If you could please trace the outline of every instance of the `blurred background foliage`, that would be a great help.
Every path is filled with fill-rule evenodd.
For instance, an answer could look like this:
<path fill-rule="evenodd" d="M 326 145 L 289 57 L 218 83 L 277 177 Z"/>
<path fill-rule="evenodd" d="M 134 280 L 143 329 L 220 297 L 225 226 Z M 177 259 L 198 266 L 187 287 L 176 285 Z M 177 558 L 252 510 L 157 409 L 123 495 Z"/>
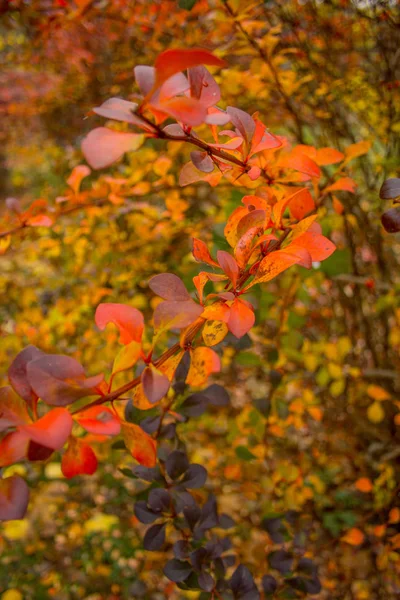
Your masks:
<path fill-rule="evenodd" d="M 190 255 L 191 237 L 221 244 L 224 221 L 247 191 L 239 186 L 178 185 L 179 169 L 187 161 L 188 149 L 154 140 L 113 167 L 85 178 L 79 191 L 69 179 L 72 169 L 83 162 L 79 141 L 101 120 L 89 111 L 111 96 L 135 99 L 134 65 L 153 64 L 156 54 L 170 47 L 207 47 L 226 59 L 229 67 L 217 74 L 224 102 L 259 114 L 272 132 L 287 136 L 292 142 L 342 149 L 361 141 L 370 142 L 370 151 L 351 162 L 350 173 L 358 185 L 356 193 L 339 192 L 332 202 L 328 197 L 319 211 L 324 233 L 339 247 L 332 257 L 309 272 L 295 268 L 253 292 L 257 326 L 239 343 L 229 336 L 220 346 L 224 370 L 217 378 L 231 393 L 232 406 L 181 425 L 193 461 L 207 464 L 210 476 L 207 486 L 217 494 L 222 510 L 236 519 L 235 549 L 256 575 L 265 571 L 265 554 L 277 541 L 259 525 L 265 517 L 297 512 L 303 517 L 307 552 L 318 562 L 323 585 L 320 600 L 394 600 L 400 593 L 399 425 L 400 277 L 398 236 L 385 233 L 379 221 L 388 201 L 379 200 L 379 188 L 386 177 L 398 175 L 400 119 L 400 18 L 395 2 L 269 0 L 261 2 L 215 0 L 179 3 L 175 0 L 9 0 L 0 1 L 0 179 L 0 216 L 8 230 L 5 197 L 17 197 L 24 206 L 41 197 L 51 211 L 64 206 L 73 208 L 50 228 L 31 229 L 0 239 L 1 256 L 0 355 L 5 383 L 8 363 L 29 342 L 48 352 L 73 354 L 92 373 L 110 369 L 118 343 L 113 329 L 100 336 L 92 320 L 99 301 L 128 302 L 151 316 L 152 296 L 146 282 L 155 272 L 177 272 L 188 286 L 199 268 Z M 115 449 L 95 477 L 63 480 L 57 463 L 11 467 L 36 482 L 28 518 L 0 526 L 0 590 L 5 600 L 53 598 L 63 599 L 187 598 L 162 576 L 163 553 L 144 553 L 141 542 L 143 526 L 133 517 L 133 494 L 140 491 L 140 483 L 119 473 L 125 458 Z"/>

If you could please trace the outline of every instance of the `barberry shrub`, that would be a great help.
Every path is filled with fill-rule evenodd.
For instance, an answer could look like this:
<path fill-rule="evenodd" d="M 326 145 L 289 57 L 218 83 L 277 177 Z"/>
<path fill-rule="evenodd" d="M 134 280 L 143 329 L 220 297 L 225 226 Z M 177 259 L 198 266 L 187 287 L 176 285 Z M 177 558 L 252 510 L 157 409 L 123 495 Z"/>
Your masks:
<path fill-rule="evenodd" d="M 301 515 L 293 511 L 265 518 L 260 525 L 281 548 L 268 555 L 269 572 L 252 574 L 246 566 L 238 563 L 229 537 L 238 525 L 218 508 L 218 497 L 203 491 L 208 477 L 205 466 L 191 462 L 179 425 L 208 411 L 223 411 L 230 401 L 226 389 L 208 379 L 222 368 L 218 348 L 229 333 L 237 339 L 244 338 L 255 324 L 254 288 L 297 266 L 307 269 L 331 256 L 336 246 L 322 234 L 317 212 L 326 197 L 337 190 L 354 191 L 354 181 L 343 174 L 343 163 L 336 178 L 334 168 L 345 160 L 345 155 L 332 147 L 318 149 L 307 145 L 291 146 L 288 140 L 269 131 L 258 113 L 251 115 L 236 107 L 220 108 L 220 88 L 207 67 L 224 68 L 226 63 L 206 49 L 167 50 L 158 56 L 154 66 L 136 66 L 135 75 L 141 96 L 137 103 L 113 97 L 92 111 L 117 125 L 93 129 L 84 140 L 81 148 L 91 168 L 102 169 L 151 140 L 159 140 L 191 147 L 190 159 L 182 168 L 179 179 L 182 186 L 204 181 L 215 187 L 222 181 L 249 189 L 229 216 L 224 227 L 224 241 L 214 254 L 203 240 L 194 237 L 192 248 L 194 260 L 203 265 L 189 290 L 176 272 L 153 275 L 148 284 L 155 296 L 153 317 L 148 323 L 137 307 L 116 303 L 100 303 L 93 318 L 100 332 L 111 324 L 118 329 L 120 347 L 108 374 L 100 373 L 88 376 L 83 366 L 71 356 L 46 353 L 31 344 L 18 354 L 8 369 L 9 385 L 0 389 L 0 468 L 22 461 L 43 461 L 60 451 L 63 476 L 91 475 L 97 470 L 99 445 L 117 448 L 124 446 L 135 462 L 133 469 L 123 469 L 124 474 L 148 484 L 133 508 L 138 521 L 149 526 L 142 542 L 148 552 L 169 548 L 169 555 L 163 574 L 183 590 L 200 590 L 202 598 L 231 598 L 250 600 L 282 592 L 284 598 L 320 592 L 316 565 L 305 555 L 304 545 L 297 544 L 293 552 L 287 542 L 298 539 L 304 525 Z M 0 519 L 7 520 L 23 518 L 29 503 L 28 485 L 18 474 L 0 480 Z M 23 213 L 11 202 L 21 226 L 51 226 L 50 218 L 35 207 Z M 77 190 L 88 169 L 82 166 L 71 184 Z M 114 379 L 121 373 L 129 374 L 129 381 L 117 387 Z M 257 410 L 267 418 L 268 402 L 260 403 Z M 195 131 L 201 126 L 202 137 Z"/>

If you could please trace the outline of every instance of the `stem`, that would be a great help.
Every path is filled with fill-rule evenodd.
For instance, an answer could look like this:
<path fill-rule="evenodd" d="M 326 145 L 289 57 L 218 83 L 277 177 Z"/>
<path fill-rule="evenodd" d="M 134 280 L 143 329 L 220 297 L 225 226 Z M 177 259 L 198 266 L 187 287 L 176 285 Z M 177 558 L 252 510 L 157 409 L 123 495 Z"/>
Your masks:
<path fill-rule="evenodd" d="M 137 376 L 131 381 L 118 388 L 114 391 L 102 396 L 72 412 L 71 414 L 74 415 L 86 410 L 91 407 L 101 405 L 107 402 L 115 400 L 137 386 L 141 383 L 141 376 Z M 183 350 L 179 342 L 177 342 L 163 353 L 157 360 L 153 363 L 155 367 L 158 367 L 165 363 L 169 358 L 175 355 L 178 351 Z M 187 337 L 185 339 L 186 343 L 190 345 L 203 325 L 206 319 L 201 319 L 192 326 L 188 331 Z"/>

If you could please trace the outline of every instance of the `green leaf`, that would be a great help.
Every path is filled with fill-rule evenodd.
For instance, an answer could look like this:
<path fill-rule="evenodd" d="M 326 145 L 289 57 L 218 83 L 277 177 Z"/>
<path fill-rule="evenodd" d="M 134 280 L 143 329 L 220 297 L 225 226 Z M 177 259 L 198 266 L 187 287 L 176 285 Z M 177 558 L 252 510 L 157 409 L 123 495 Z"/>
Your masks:
<path fill-rule="evenodd" d="M 178 0 L 179 9 L 180 8 L 190 11 L 195 5 L 197 1 L 198 0 Z"/>
<path fill-rule="evenodd" d="M 239 459 L 247 461 L 255 459 L 257 457 L 246 447 L 241 445 L 241 446 L 236 447 L 235 452 Z"/>

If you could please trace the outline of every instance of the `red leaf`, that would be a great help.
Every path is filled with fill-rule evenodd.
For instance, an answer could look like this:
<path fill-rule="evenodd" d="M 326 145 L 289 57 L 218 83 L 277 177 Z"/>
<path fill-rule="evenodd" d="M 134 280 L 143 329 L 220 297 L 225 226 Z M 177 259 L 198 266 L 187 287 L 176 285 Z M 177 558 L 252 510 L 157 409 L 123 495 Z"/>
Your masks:
<path fill-rule="evenodd" d="M 166 114 L 174 118 L 180 122 L 193 127 L 204 123 L 207 113 L 206 107 L 202 105 L 200 101 L 192 98 L 182 97 L 177 97 L 158 104 L 152 104 L 156 110 Z"/>
<path fill-rule="evenodd" d="M 30 439 L 41 445 L 57 450 L 63 447 L 72 431 L 73 420 L 71 415 L 67 409 L 59 407 L 51 410 L 33 424 L 21 426 L 19 431 L 26 433 Z"/>
<path fill-rule="evenodd" d="M 30 461 L 34 462 L 39 461 L 45 461 L 49 459 L 52 454 L 53 454 L 54 450 L 50 448 L 36 442 L 31 439 L 28 446 L 27 454 L 26 458 Z"/>
<path fill-rule="evenodd" d="M 193 238 L 193 243 L 192 252 L 195 260 L 199 262 L 203 262 L 212 266 L 217 266 L 218 268 L 218 263 L 213 260 L 207 247 L 205 243 L 197 238 Z"/>
<path fill-rule="evenodd" d="M 231 281 L 234 288 L 236 288 L 237 281 L 239 273 L 239 268 L 237 263 L 233 257 L 227 252 L 221 250 L 217 252 L 217 259 L 219 264 L 228 277 Z"/>
<path fill-rule="evenodd" d="M 149 365 L 142 371 L 141 380 L 143 387 L 144 394 L 151 404 L 155 404 L 167 394 L 170 386 L 170 382 L 167 376 L 162 373 L 153 365 Z"/>
<path fill-rule="evenodd" d="M 117 327 L 120 333 L 119 343 L 127 344 L 133 341 L 141 342 L 144 326 L 144 319 L 142 313 L 137 309 L 131 306 L 117 303 L 102 303 L 97 307 L 95 315 L 95 320 L 97 327 L 103 331 L 108 323 L 114 323 Z"/>
<path fill-rule="evenodd" d="M 25 432 L 19 431 L 15 431 L 4 436 L 0 442 L 0 467 L 11 465 L 25 458 L 27 452 L 29 441 L 29 437 Z"/>
<path fill-rule="evenodd" d="M 80 398 L 98 393 L 96 388 L 103 379 L 103 373 L 86 379 L 84 370 L 80 363 L 70 357 L 62 355 L 45 355 L 35 360 L 31 361 L 27 364 L 27 375 L 29 383 L 36 394 L 45 402 L 50 405 L 63 406 L 70 404 Z"/>
<path fill-rule="evenodd" d="M 309 213 L 315 209 L 315 204 L 313 199 L 308 189 L 304 188 L 298 192 L 290 197 L 292 198 L 288 204 L 290 212 L 293 218 L 300 220 L 304 217 Z"/>
<path fill-rule="evenodd" d="M 190 299 L 190 296 L 184 284 L 180 278 L 173 274 L 169 273 L 164 273 L 153 276 L 149 281 L 149 287 L 153 292 L 165 300 L 182 301 L 186 301 Z"/>
<path fill-rule="evenodd" d="M 156 76 L 156 85 L 158 87 L 165 81 L 174 74 L 199 65 L 204 65 L 225 66 L 225 61 L 216 57 L 209 51 L 201 49 L 170 49 L 161 53 L 157 58 L 155 62 Z"/>
<path fill-rule="evenodd" d="M 101 127 L 93 130 L 86 136 L 82 143 L 82 151 L 87 161 L 92 168 L 99 169 L 106 167 L 110 165 L 121 157 L 127 151 L 135 150 L 141 145 L 143 138 L 142 134 L 120 132 Z"/>
<path fill-rule="evenodd" d="M 98 463 L 96 455 L 90 446 L 83 441 L 77 438 L 71 436 L 65 453 L 63 454 L 61 462 L 61 468 L 63 475 L 67 478 L 71 478 L 77 475 L 85 474 L 92 475 L 97 469 Z"/>
<path fill-rule="evenodd" d="M 25 481 L 18 475 L 13 475 L 13 476 L 0 480 L 0 520 L 6 521 L 13 520 L 18 520 L 23 518 L 27 510 L 29 499 L 29 489 Z"/>
<path fill-rule="evenodd" d="M 238 298 L 235 298 L 230 308 L 229 319 L 227 323 L 229 329 L 235 337 L 240 338 L 246 334 L 253 326 L 255 321 L 255 316 L 253 310 L 248 305 Z"/>
<path fill-rule="evenodd" d="M 142 465 L 149 467 L 154 467 L 156 463 L 157 450 L 156 449 L 156 442 L 136 424 L 124 422 L 122 424 L 122 434 L 126 446 L 134 458 Z"/>
<path fill-rule="evenodd" d="M 12 386 L 19 396 L 21 396 L 31 407 L 35 404 L 37 397 L 30 384 L 27 377 L 27 364 L 33 360 L 46 355 L 43 352 L 33 345 L 29 345 L 19 353 L 9 367 L 8 374 L 9 379 Z"/>
<path fill-rule="evenodd" d="M 87 431 L 94 434 L 109 435 L 117 435 L 120 433 L 121 425 L 119 420 L 111 409 L 103 406 L 94 406 L 79 413 L 74 419 Z"/>

